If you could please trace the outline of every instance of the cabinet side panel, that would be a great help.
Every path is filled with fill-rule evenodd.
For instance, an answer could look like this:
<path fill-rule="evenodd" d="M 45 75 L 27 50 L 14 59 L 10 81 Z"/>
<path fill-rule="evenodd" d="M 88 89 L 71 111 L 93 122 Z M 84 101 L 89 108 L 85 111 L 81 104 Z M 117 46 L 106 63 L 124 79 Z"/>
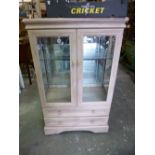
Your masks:
<path fill-rule="evenodd" d="M 123 31 L 124 31 L 123 29 L 119 29 L 118 31 L 117 29 L 116 40 L 116 41 L 114 49 L 114 55 L 112 64 L 112 68 L 111 72 L 110 81 L 108 92 L 108 95 L 107 100 L 110 105 L 110 107 L 112 102 L 114 91 L 115 86 L 117 75 L 117 73 L 119 61 L 121 49 L 123 36 Z"/>
<path fill-rule="evenodd" d="M 32 55 L 35 69 L 36 76 L 38 89 L 39 90 L 39 94 L 41 102 L 42 108 L 45 106 L 45 101 L 46 103 L 45 96 L 44 90 L 42 77 L 40 69 L 39 59 L 37 53 L 37 47 L 36 38 L 34 34 L 33 35 L 33 30 L 28 30 L 29 39 L 31 48 Z"/>

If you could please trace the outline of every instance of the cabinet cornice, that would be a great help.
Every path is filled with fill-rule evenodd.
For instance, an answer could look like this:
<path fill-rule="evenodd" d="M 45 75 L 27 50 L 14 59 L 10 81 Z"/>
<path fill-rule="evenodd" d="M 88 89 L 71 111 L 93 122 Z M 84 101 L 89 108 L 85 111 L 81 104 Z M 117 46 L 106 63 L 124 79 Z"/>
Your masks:
<path fill-rule="evenodd" d="M 57 29 L 64 28 L 68 29 L 73 28 L 73 29 L 82 28 L 125 28 L 126 26 L 126 21 L 127 23 L 129 19 L 127 17 L 125 18 L 44 18 L 28 19 L 24 19 L 23 21 L 26 25 L 26 29 Z"/>

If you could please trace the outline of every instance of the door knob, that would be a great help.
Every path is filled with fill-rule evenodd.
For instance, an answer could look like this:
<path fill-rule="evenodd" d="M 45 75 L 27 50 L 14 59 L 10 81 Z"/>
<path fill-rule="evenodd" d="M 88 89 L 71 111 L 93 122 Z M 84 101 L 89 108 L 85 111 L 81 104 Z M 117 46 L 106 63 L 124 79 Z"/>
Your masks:
<path fill-rule="evenodd" d="M 72 67 L 76 66 L 75 65 L 75 64 L 72 60 Z"/>
<path fill-rule="evenodd" d="M 81 64 L 78 60 L 77 62 L 77 66 L 80 66 Z"/>

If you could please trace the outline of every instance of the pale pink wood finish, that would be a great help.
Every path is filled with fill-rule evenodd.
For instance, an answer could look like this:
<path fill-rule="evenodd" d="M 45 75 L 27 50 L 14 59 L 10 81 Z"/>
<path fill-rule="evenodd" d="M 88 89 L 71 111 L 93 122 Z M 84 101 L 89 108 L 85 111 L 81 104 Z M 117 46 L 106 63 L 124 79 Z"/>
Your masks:
<path fill-rule="evenodd" d="M 103 125 L 105 126 L 82 126 L 76 127 L 72 126 L 72 127 L 65 126 L 61 127 L 51 127 L 47 126 L 49 127 L 46 126 L 44 127 L 45 135 L 58 134 L 59 134 L 66 131 L 88 131 L 96 133 L 101 133 L 108 132 L 109 126 L 107 125 Z"/>
<path fill-rule="evenodd" d="M 31 48 L 37 79 L 38 86 L 42 107 L 45 124 L 44 130 L 46 135 L 53 134 L 57 134 L 66 131 L 90 131 L 95 133 L 102 132 L 108 132 L 109 127 L 108 125 L 108 121 L 112 100 L 116 78 L 119 59 L 123 35 L 123 31 L 125 27 L 125 23 L 129 19 L 125 18 L 116 18 L 94 19 L 81 19 L 61 19 L 57 19 L 38 19 L 24 20 L 29 36 Z M 45 95 L 44 87 L 40 68 L 38 52 L 37 51 L 37 45 L 36 38 L 39 36 L 69 36 L 70 40 L 70 53 L 71 61 L 70 65 L 71 71 L 71 103 L 47 103 Z M 82 41 L 84 35 L 116 35 L 116 40 L 114 50 L 113 62 L 112 67 L 107 97 L 107 101 L 93 102 L 83 102 L 82 99 L 82 55 L 83 57 L 82 48 Z"/>

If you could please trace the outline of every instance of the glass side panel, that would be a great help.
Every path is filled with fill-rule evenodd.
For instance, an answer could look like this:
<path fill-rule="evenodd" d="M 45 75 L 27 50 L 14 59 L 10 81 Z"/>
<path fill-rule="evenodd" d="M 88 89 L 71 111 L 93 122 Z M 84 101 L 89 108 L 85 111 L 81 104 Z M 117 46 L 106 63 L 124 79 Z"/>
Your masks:
<path fill-rule="evenodd" d="M 38 37 L 37 40 L 38 49 L 40 62 L 42 74 L 44 85 L 45 93 L 47 101 L 48 102 L 71 102 L 71 96 L 70 77 L 70 48 L 69 37 Z"/>
<path fill-rule="evenodd" d="M 85 36 L 83 39 L 83 97 L 82 95 L 83 101 L 89 102 L 94 101 L 105 101 L 107 97 L 107 93 L 109 84 L 111 70 L 113 55 L 114 46 L 115 42 L 115 37 L 113 36 Z"/>

